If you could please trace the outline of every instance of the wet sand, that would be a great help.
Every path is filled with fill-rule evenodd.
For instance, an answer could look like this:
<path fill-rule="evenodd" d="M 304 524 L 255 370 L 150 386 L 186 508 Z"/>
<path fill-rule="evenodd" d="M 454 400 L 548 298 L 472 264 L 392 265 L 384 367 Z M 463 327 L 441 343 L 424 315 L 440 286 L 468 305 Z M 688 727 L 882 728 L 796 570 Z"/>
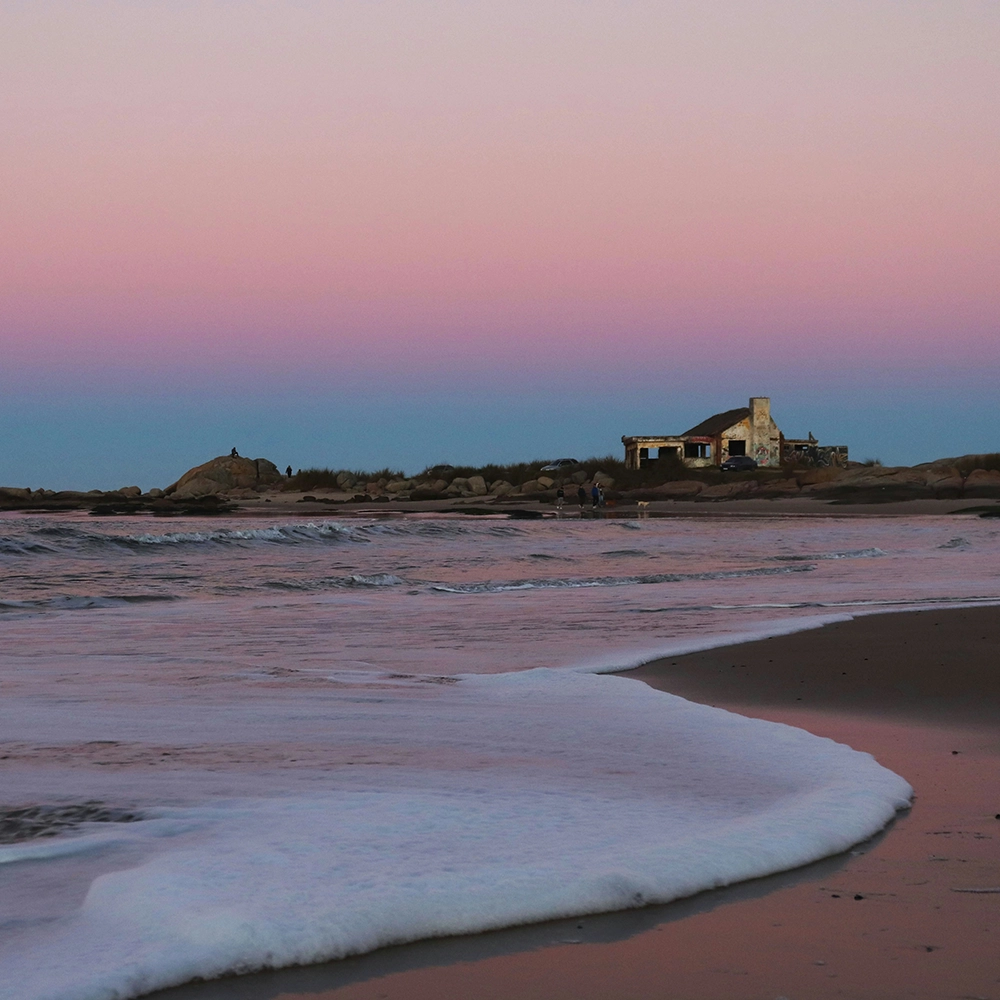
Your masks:
<path fill-rule="evenodd" d="M 390 949 L 342 962 L 195 985 L 156 994 L 164 1000 L 292 1000 L 348 1000 L 458 998 L 538 1000 L 638 998 L 816 998 L 1000 998 L 1000 891 L 1000 880 L 1000 607 L 873 615 L 804 633 L 657 661 L 626 675 L 686 698 L 797 726 L 868 752 L 916 788 L 915 805 L 880 836 L 851 852 L 798 870 L 657 907 Z"/>

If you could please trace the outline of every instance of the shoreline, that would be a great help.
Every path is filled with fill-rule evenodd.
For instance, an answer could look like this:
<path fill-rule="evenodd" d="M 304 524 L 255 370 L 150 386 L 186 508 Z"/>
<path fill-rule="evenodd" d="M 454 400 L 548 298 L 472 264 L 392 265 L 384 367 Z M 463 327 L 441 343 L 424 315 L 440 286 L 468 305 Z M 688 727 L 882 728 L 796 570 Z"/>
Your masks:
<path fill-rule="evenodd" d="M 875 997 L 1000 997 L 1000 894 L 967 891 L 1000 886 L 1000 723 L 1000 608 L 993 606 L 866 615 L 804 631 L 662 658 L 621 674 L 696 701 L 803 728 L 867 752 L 915 785 L 915 805 L 870 842 L 812 865 L 659 906 L 391 948 L 338 962 L 177 987 L 154 995 L 165 1000 L 222 1000 L 306 997 L 345 1000 L 453 995 L 499 998 L 709 997 Z"/>
<path fill-rule="evenodd" d="M 93 517 L 96 523 L 105 517 L 168 520 L 179 518 L 303 517 L 314 520 L 318 514 L 328 518 L 426 516 L 434 515 L 574 520 L 629 518 L 714 517 L 770 517 L 774 516 L 840 518 L 921 516 L 967 516 L 1000 517 L 1000 499 L 916 499 L 874 503 L 853 503 L 817 498 L 720 499 L 708 501 L 676 500 L 652 500 L 641 507 L 634 501 L 616 501 L 596 510 L 569 502 L 559 511 L 552 502 L 529 499 L 465 498 L 411 501 L 358 501 L 320 497 L 321 490 L 306 494 L 291 493 L 257 497 L 176 503 L 140 498 L 119 503 L 100 498 L 76 499 L 59 502 L 0 506 L 0 518 L 76 514 Z"/>

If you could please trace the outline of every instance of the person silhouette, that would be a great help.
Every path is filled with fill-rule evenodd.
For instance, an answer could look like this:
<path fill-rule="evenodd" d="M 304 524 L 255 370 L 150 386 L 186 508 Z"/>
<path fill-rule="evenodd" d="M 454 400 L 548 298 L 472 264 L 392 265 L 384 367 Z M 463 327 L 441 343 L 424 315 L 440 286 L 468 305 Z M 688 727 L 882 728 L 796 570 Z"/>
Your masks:
<path fill-rule="evenodd" d="M 234 446 L 231 451 L 230 456 L 232 458 L 238 458 L 239 456 L 236 447 Z"/>

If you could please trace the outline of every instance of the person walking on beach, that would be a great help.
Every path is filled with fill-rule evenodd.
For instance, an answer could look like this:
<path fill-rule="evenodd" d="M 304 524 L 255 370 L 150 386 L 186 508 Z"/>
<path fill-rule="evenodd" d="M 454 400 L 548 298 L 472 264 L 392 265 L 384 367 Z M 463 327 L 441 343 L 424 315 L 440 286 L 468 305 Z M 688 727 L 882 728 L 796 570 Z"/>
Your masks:
<path fill-rule="evenodd" d="M 583 485 L 579 485 L 577 493 L 581 516 L 584 514 L 586 501 L 586 491 Z"/>
<path fill-rule="evenodd" d="M 603 508 L 605 506 L 605 502 L 604 489 L 602 484 L 597 484 L 598 494 L 598 505 Z"/>
<path fill-rule="evenodd" d="M 591 489 L 591 494 L 592 508 L 596 510 L 600 503 L 600 489 L 598 484 L 594 483 Z"/>
<path fill-rule="evenodd" d="M 563 486 L 561 485 L 557 488 L 556 501 L 556 506 L 558 510 L 561 510 L 565 502 L 565 492 Z"/>
<path fill-rule="evenodd" d="M 292 468 L 289 464 L 286 469 L 286 478 L 291 479 L 292 477 Z"/>

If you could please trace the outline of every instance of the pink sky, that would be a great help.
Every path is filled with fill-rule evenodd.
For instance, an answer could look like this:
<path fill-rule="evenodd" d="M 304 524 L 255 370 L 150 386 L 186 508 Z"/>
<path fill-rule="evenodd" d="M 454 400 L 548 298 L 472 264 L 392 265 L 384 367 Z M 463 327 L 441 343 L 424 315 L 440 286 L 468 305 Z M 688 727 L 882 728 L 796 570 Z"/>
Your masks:
<path fill-rule="evenodd" d="M 932 379 L 942 362 L 996 368 L 1000 295 L 1000 5 L 993 0 L 632 2 L 130 2 L 31 2 L 0 8 L 0 341 L 18 382 L 66 369 L 77 378 L 120 370 L 216 372 L 239 356 L 263 372 L 314 374 L 318 365 L 415 377 L 494 368 L 626 370 L 649 361 L 681 368 L 707 356 L 767 363 L 766 358 L 922 370 Z"/>

